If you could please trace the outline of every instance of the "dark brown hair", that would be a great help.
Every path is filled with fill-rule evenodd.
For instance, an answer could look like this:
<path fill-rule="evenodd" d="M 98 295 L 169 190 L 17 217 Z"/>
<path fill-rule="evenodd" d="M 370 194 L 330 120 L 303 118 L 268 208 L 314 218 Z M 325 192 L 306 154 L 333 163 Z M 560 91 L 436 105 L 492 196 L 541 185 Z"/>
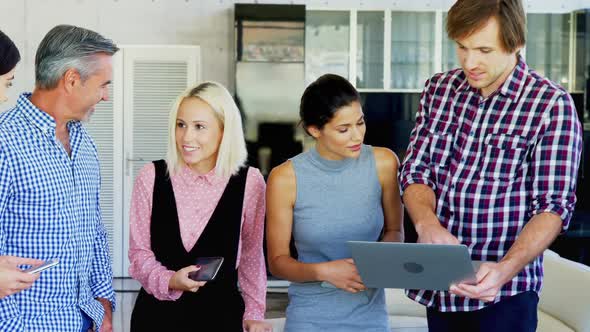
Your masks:
<path fill-rule="evenodd" d="M 446 25 L 447 33 L 450 39 L 457 40 L 468 36 L 480 29 L 487 23 L 490 18 L 495 17 L 498 21 L 500 42 L 504 50 L 508 52 L 513 52 L 517 47 L 524 46 L 526 39 L 526 18 L 521 0 L 459 0 L 449 9 Z"/>
<path fill-rule="evenodd" d="M 307 133 L 307 127 L 314 126 L 320 129 L 333 118 L 337 111 L 342 107 L 350 105 L 356 101 L 360 101 L 360 96 L 358 92 L 348 80 L 340 76 L 333 74 L 324 74 L 306 88 L 301 98 L 300 109 L 300 118 L 304 128 Z"/>
<path fill-rule="evenodd" d="M 12 40 L 5 34 L 0 30 L 0 75 L 4 75 L 6 74 L 16 67 L 16 65 L 21 59 L 19 51 Z"/>

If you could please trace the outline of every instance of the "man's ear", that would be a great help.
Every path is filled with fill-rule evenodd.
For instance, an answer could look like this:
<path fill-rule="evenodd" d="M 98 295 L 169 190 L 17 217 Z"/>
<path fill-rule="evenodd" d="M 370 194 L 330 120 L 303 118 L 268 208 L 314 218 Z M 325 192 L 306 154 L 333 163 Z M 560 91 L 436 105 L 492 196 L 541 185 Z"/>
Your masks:
<path fill-rule="evenodd" d="M 71 92 L 76 84 L 80 79 L 80 76 L 77 70 L 73 68 L 71 68 L 66 71 L 62 77 L 63 85 L 67 92 Z"/>
<path fill-rule="evenodd" d="M 316 126 L 315 125 L 311 125 L 306 128 L 309 134 L 316 139 L 320 137 L 321 133 L 320 129 Z"/>

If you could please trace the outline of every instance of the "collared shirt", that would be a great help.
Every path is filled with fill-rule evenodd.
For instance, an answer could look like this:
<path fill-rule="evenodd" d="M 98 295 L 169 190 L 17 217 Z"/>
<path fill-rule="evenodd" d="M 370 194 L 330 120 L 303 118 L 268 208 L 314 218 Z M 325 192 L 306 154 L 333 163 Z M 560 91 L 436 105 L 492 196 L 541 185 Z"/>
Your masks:
<path fill-rule="evenodd" d="M 99 204 L 100 172 L 96 147 L 82 124 L 78 122 L 69 122 L 67 126 L 70 136 L 71 158 L 56 136 L 56 124 L 53 118 L 33 105 L 29 100 L 30 94 L 22 94 L 14 108 L 0 115 L 0 254 L 34 258 L 45 260 L 59 258 L 58 265 L 41 273 L 39 278 L 31 288 L 0 300 L 0 331 L 81 331 L 83 320 L 82 311 L 92 318 L 97 326 L 101 325 L 105 309 L 95 298 L 107 298 L 114 307 L 115 297 L 112 285 L 112 272 L 105 229 L 102 223 Z"/>
<path fill-rule="evenodd" d="M 266 306 L 266 293 L 267 281 L 263 250 L 265 203 L 265 183 L 261 174 L 257 169 L 250 167 L 248 171 L 244 195 L 240 235 L 236 265 L 239 284 L 245 304 L 244 320 L 263 320 Z M 129 274 L 141 283 L 146 291 L 161 300 L 177 300 L 182 295 L 182 291 L 169 289 L 169 280 L 176 271 L 169 270 L 156 259 L 151 247 L 150 227 L 155 176 L 155 168 L 152 162 L 143 167 L 136 178 L 131 201 L 130 214 L 130 223 Z M 188 251 L 192 249 L 207 225 L 229 181 L 229 177 L 215 175 L 215 168 L 205 175 L 199 175 L 184 166 L 178 173 L 170 176 L 176 202 L 180 232 L 184 248 Z"/>
<path fill-rule="evenodd" d="M 582 144 L 582 131 L 571 97 L 564 89 L 529 69 L 520 56 L 516 67 L 499 89 L 484 99 L 477 89 L 470 86 L 462 70 L 458 69 L 436 75 L 426 83 L 406 157 L 400 173 L 400 185 L 404 191 L 410 184 L 424 184 L 433 189 L 437 198 L 436 213 L 442 225 L 467 246 L 473 260 L 498 261 L 504 257 L 527 222 L 536 214 L 550 212 L 559 216 L 563 222 L 563 230 L 567 228 L 575 203 L 575 189 Z M 441 311 L 470 311 L 482 308 L 488 304 L 481 301 L 455 296 L 447 292 L 409 291 L 409 297 L 425 305 L 435 307 Z M 535 259 L 501 289 L 495 302 L 526 290 L 540 291 L 542 283 L 542 256 Z"/>

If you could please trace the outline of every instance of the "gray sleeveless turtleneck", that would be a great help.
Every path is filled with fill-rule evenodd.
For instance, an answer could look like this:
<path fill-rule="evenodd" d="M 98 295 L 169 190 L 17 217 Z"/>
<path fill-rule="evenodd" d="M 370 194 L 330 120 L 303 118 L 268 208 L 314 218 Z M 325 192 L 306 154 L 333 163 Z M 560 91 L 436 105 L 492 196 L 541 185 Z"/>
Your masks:
<path fill-rule="evenodd" d="M 314 148 L 291 159 L 296 178 L 296 199 L 293 216 L 293 233 L 299 261 L 309 263 L 325 262 L 352 257 L 346 242 L 351 240 L 368 241 L 377 241 L 384 224 L 381 196 L 382 190 L 378 179 L 373 148 L 363 144 L 359 157 L 335 161 L 322 158 Z M 389 331 L 383 290 L 370 290 L 354 294 L 337 289 L 323 287 L 318 283 L 292 283 L 289 289 L 289 305 L 287 309 L 286 331 Z"/>

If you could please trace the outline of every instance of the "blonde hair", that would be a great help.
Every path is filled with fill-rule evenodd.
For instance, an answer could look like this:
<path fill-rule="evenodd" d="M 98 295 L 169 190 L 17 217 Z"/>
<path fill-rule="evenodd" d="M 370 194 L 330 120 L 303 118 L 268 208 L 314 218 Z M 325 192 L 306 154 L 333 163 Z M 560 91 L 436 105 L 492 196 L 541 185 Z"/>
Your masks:
<path fill-rule="evenodd" d="M 208 104 L 213 110 L 221 125 L 223 132 L 215 166 L 216 174 L 222 176 L 230 176 L 237 173 L 240 168 L 245 165 L 247 158 L 247 153 L 240 112 L 232 97 L 225 87 L 217 82 L 207 81 L 186 90 L 182 94 L 177 97 L 170 112 L 169 121 L 169 140 L 166 160 L 170 174 L 176 174 L 186 165 L 178 152 L 176 141 L 176 126 L 177 116 L 180 105 L 185 98 L 199 98 Z"/>

